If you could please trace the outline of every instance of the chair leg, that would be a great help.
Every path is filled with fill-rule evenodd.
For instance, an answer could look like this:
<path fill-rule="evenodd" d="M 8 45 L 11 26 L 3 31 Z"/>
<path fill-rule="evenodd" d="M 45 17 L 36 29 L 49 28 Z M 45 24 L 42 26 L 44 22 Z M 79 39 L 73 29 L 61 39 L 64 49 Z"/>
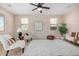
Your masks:
<path fill-rule="evenodd" d="M 32 37 L 31 40 L 32 42 Z"/>
<path fill-rule="evenodd" d="M 8 50 L 6 54 L 6 56 L 8 56 L 9 50 Z"/>
<path fill-rule="evenodd" d="M 22 48 L 22 53 L 24 53 L 24 48 Z"/>
<path fill-rule="evenodd" d="M 29 41 L 30 40 L 27 40 L 27 44 Z"/>

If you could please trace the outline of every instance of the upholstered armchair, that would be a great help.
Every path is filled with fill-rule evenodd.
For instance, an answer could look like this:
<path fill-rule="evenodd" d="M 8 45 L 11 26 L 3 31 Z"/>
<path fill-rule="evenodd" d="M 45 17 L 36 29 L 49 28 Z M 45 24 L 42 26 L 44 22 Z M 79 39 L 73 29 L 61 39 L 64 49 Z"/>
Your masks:
<path fill-rule="evenodd" d="M 79 33 L 77 32 L 71 32 L 71 35 L 66 35 L 66 38 L 67 40 L 72 42 L 75 43 L 79 44 Z"/>
<path fill-rule="evenodd" d="M 22 53 L 24 53 L 25 41 L 23 40 L 18 40 L 13 44 L 9 45 L 8 40 L 12 37 L 9 35 L 0 35 L 0 40 L 3 45 L 5 51 L 6 50 L 7 51 L 6 56 L 7 56 L 10 50 L 13 49 L 18 48 L 18 47 L 22 48 Z"/>

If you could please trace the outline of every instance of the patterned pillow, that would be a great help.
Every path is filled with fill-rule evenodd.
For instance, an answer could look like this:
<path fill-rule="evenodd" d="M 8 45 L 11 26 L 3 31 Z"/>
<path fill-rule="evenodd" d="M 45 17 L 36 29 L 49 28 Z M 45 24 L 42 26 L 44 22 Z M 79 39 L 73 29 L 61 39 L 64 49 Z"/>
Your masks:
<path fill-rule="evenodd" d="M 8 40 L 9 45 L 11 45 L 15 43 L 16 42 L 14 38 L 12 38 Z"/>
<path fill-rule="evenodd" d="M 77 32 L 72 32 L 71 35 L 71 37 L 75 37 L 76 33 Z"/>

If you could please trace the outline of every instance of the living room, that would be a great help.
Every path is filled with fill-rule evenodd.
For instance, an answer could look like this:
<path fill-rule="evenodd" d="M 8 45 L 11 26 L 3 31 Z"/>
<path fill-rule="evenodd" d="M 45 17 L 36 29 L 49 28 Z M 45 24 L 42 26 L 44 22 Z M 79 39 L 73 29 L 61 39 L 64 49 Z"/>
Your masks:
<path fill-rule="evenodd" d="M 0 23 L 2 29 L 0 31 L 0 35 L 2 35 L 6 34 L 10 35 L 17 40 L 16 37 L 18 38 L 18 30 L 19 32 L 21 31 L 24 33 L 22 34 L 28 33 L 30 34 L 33 40 L 47 40 L 47 36 L 50 35 L 54 36 L 57 39 L 61 39 L 61 35 L 59 30 L 58 29 L 59 25 L 60 27 L 62 23 L 66 24 L 66 26 L 68 30 L 66 34 L 66 35 L 70 36 L 72 32 L 74 32 L 79 33 L 79 19 L 78 21 L 79 17 L 79 4 L 75 3 L 40 3 L 43 4 L 43 6 L 48 7 L 50 8 L 48 9 L 43 9 L 42 7 L 42 13 L 37 9 L 33 11 L 32 10 L 37 7 L 38 8 L 40 7 L 34 6 L 33 5 L 34 3 L 30 4 L 32 3 L 0 3 L 0 14 L 3 20 L 4 21 L 0 21 L 1 25 Z M 4 51 L 3 51 L 3 47 L 2 50 L 1 50 L 3 54 L 4 55 L 5 55 Z M 39 3 L 35 3 L 35 6 L 36 5 L 40 4 Z M 25 52 L 25 55 L 33 55 L 31 54 L 26 54 Z M 68 39 L 71 41 L 74 39 Z M 40 55 L 42 54 L 38 54 L 36 55 Z M 22 55 L 21 53 L 20 55 Z M 70 55 L 72 55 L 71 53 Z"/>

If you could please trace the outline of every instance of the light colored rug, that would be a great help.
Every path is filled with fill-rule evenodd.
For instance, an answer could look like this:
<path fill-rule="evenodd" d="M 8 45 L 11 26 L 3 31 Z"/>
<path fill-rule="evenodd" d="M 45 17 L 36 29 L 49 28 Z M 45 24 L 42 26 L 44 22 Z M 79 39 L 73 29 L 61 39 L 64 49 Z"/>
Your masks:
<path fill-rule="evenodd" d="M 56 40 L 58 39 L 54 40 L 34 40 L 31 42 L 27 44 L 26 43 L 24 54 L 22 54 L 22 49 L 21 48 L 17 48 L 12 50 L 9 52 L 9 56 L 79 56 L 79 47 L 73 45 L 69 43 L 62 40 L 58 40 L 60 39 Z M 2 44 L 0 42 L 0 56 L 5 56 L 6 52 L 3 48 Z"/>
<path fill-rule="evenodd" d="M 48 40 L 43 40 L 39 39 L 41 40 L 34 40 L 29 44 L 25 50 L 24 54 L 22 55 L 27 56 L 79 56 L 79 47 L 73 45 L 68 42 L 64 42 L 66 41 L 60 39 Z"/>

